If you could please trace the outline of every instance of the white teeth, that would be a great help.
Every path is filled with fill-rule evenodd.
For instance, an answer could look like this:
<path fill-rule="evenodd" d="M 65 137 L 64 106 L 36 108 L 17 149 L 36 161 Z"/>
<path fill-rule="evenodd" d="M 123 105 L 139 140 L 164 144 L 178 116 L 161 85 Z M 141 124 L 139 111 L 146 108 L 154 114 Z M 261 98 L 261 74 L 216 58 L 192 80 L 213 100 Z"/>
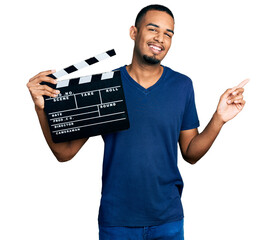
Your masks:
<path fill-rule="evenodd" d="M 161 48 L 160 48 L 156 46 L 150 45 L 150 47 L 156 50 L 161 51 Z"/>

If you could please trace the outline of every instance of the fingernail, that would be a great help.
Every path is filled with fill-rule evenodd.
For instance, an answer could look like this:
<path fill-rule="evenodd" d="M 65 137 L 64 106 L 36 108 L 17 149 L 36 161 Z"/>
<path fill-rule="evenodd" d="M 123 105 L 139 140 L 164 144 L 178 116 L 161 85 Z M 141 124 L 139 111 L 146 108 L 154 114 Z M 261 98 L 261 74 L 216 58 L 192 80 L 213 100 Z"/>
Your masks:
<path fill-rule="evenodd" d="M 238 92 L 234 92 L 231 94 L 235 96 L 237 93 Z"/>
<path fill-rule="evenodd" d="M 230 104 L 231 104 L 231 100 L 228 100 L 227 103 Z"/>
<path fill-rule="evenodd" d="M 57 71 L 55 70 L 51 70 L 52 73 L 55 73 Z"/>
<path fill-rule="evenodd" d="M 58 90 L 56 90 L 55 93 L 58 94 L 61 92 Z"/>

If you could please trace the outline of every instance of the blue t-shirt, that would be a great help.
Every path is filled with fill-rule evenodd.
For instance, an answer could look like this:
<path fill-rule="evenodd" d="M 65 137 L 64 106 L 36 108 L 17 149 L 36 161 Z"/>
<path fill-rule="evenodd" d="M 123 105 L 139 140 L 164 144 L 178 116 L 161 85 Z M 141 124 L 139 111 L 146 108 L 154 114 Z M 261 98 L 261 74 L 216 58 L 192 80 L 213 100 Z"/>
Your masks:
<path fill-rule="evenodd" d="M 183 211 L 181 201 L 183 182 L 177 166 L 177 147 L 180 131 L 197 128 L 199 124 L 194 98 L 194 94 L 192 82 L 188 77 L 163 66 L 163 72 L 161 78 L 152 86 L 146 89 L 131 78 L 125 66 L 120 68 L 130 124 L 130 129 L 102 136 L 105 143 L 102 182 L 102 194 L 98 220 L 100 225 L 107 226 L 150 226 L 183 219 Z"/>

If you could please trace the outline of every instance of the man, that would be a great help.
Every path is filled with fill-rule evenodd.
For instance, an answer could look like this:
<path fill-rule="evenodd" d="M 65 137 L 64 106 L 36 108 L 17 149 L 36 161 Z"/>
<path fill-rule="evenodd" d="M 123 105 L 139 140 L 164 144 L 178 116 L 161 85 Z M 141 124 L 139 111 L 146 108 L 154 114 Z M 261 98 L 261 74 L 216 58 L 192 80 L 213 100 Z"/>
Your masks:
<path fill-rule="evenodd" d="M 177 167 L 177 142 L 179 144 L 183 158 L 189 163 L 194 164 L 208 151 L 224 124 L 238 114 L 243 108 L 245 104 L 243 97 L 243 87 L 249 80 L 244 81 L 238 86 L 227 90 L 221 97 L 217 108 L 211 120 L 203 132 L 199 134 L 197 129 L 199 125 L 194 99 L 194 95 L 192 83 L 188 77 L 160 64 L 169 50 L 174 32 L 174 16 L 168 8 L 158 5 L 150 5 L 141 10 L 137 17 L 135 25 L 130 28 L 130 37 L 135 43 L 133 53 L 132 64 L 120 68 L 130 122 L 130 129 L 102 136 L 105 143 L 103 170 L 103 178 L 102 195 L 99 216 L 100 240 L 149 239 L 184 239 L 183 222 L 183 212 L 181 202 L 183 183 Z M 39 83 L 44 82 L 57 83 L 52 79 L 46 76 L 54 71 L 44 71 L 31 78 L 27 85 L 35 104 L 35 108 L 46 140 L 53 153 L 59 161 L 67 161 L 73 158 L 87 140 L 82 139 L 56 144 L 52 142 L 50 133 L 45 114 L 43 110 L 44 104 L 43 95 L 55 97 L 59 92 Z"/>

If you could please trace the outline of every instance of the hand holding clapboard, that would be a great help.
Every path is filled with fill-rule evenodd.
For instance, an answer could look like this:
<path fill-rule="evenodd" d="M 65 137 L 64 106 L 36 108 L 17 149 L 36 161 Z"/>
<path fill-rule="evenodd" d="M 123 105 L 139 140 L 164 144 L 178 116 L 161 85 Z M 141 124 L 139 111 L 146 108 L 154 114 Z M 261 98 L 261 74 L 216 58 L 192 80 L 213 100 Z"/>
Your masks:
<path fill-rule="evenodd" d="M 98 135 L 124 130 L 129 128 L 129 121 L 122 84 L 120 70 L 92 75 L 69 79 L 59 81 L 55 84 L 44 82 L 41 83 L 59 91 L 59 94 L 54 97 L 44 96 L 45 105 L 44 108 L 48 121 L 51 133 L 52 139 L 55 143 L 68 141 Z M 111 50 L 73 65 L 46 76 L 56 79 L 98 62 L 116 55 L 115 50 Z"/>

